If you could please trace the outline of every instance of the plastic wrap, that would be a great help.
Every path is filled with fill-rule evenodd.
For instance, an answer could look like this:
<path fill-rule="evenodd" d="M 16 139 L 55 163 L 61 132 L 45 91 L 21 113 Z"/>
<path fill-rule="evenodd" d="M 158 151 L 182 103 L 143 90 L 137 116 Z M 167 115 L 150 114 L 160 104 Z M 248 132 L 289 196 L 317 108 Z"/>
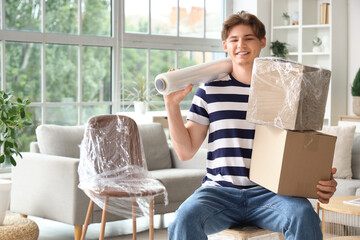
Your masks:
<path fill-rule="evenodd" d="M 299 63 L 278 58 L 267 57 L 269 58 L 256 58 L 253 67 L 247 114 L 247 121 L 260 124 L 275 126 L 283 129 L 294 130 L 322 130 L 331 73 L 329 70 L 321 68 L 307 66 Z"/>
<path fill-rule="evenodd" d="M 89 120 L 86 126 L 84 137 L 80 149 L 80 161 L 78 169 L 79 177 L 79 186 L 100 208 L 104 209 L 104 203 L 105 195 L 110 195 L 107 211 L 125 218 L 131 218 L 132 214 L 132 200 L 135 198 L 138 206 L 136 216 L 149 216 L 149 201 L 158 195 L 164 194 L 165 200 L 165 204 L 167 204 L 167 193 L 165 187 L 158 181 L 149 177 L 142 144 L 136 123 L 129 117 L 117 115 L 104 115 L 94 117 Z"/>
<path fill-rule="evenodd" d="M 155 86 L 158 92 L 165 95 L 169 94 L 173 92 L 184 88 L 191 83 L 195 85 L 213 80 L 219 79 L 229 74 L 232 70 L 232 63 L 231 59 L 227 58 L 206 63 L 199 64 L 174 71 L 160 74 L 155 77 Z"/>

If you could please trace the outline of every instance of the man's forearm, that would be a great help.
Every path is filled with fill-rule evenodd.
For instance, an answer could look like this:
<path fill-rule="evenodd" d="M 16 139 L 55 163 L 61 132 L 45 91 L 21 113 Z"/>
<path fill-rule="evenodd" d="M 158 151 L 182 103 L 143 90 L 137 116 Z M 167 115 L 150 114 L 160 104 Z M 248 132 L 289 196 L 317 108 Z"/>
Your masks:
<path fill-rule="evenodd" d="M 181 113 L 180 107 L 178 104 L 177 106 L 173 106 L 169 107 L 166 108 L 168 117 L 169 130 L 172 143 L 175 150 L 178 156 L 182 161 L 190 159 L 189 158 L 189 156 L 192 156 L 193 149 L 192 144 L 191 136 L 188 131 L 183 122 L 182 114 Z"/>

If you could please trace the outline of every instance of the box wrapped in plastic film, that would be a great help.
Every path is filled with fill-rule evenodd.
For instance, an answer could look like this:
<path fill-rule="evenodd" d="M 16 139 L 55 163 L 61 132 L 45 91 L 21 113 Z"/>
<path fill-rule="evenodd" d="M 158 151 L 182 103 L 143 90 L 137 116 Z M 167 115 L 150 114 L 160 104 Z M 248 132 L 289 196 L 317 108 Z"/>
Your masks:
<path fill-rule="evenodd" d="M 296 62 L 272 57 L 256 58 L 254 63 L 249 98 L 247 116 L 247 121 L 254 123 L 273 126 L 290 130 L 320 130 L 322 129 L 331 74 L 331 71 L 326 69 L 307 66 Z"/>

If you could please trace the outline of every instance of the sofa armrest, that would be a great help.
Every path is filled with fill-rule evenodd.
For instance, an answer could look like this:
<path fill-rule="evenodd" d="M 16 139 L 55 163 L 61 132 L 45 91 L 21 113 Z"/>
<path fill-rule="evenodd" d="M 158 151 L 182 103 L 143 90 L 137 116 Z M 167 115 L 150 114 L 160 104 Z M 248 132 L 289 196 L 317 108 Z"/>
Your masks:
<path fill-rule="evenodd" d="M 334 194 L 334 196 L 349 196 L 360 195 L 360 179 L 345 179 L 335 178 L 338 184 L 336 190 L 336 191 Z"/>
<path fill-rule="evenodd" d="M 23 159 L 17 157 L 17 166 L 12 168 L 12 180 L 11 211 L 23 214 L 36 216 L 54 220 L 74 225 L 82 225 L 85 217 L 89 200 L 82 190 L 78 188 L 79 179 L 77 170 L 80 159 L 27 152 L 22 153 Z"/>
<path fill-rule="evenodd" d="M 172 163 L 172 167 L 174 168 L 187 169 L 206 169 L 207 149 L 203 148 L 200 148 L 193 158 L 187 161 L 181 161 L 178 157 L 176 153 L 174 148 L 171 146 L 169 146 L 171 157 Z"/>
<path fill-rule="evenodd" d="M 35 153 L 40 153 L 40 151 L 39 147 L 38 142 L 31 142 L 30 145 L 30 152 Z"/>

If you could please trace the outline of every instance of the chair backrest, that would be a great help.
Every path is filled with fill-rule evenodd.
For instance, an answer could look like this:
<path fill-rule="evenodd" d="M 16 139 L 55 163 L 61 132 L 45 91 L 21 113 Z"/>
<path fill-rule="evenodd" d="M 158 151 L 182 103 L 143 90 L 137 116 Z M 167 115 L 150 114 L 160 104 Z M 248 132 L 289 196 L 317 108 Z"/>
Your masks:
<path fill-rule="evenodd" d="M 89 119 L 85 130 L 82 149 L 82 153 L 86 156 L 87 166 L 93 168 L 92 170 L 99 174 L 123 174 L 121 173 L 117 173 L 119 169 L 125 168 L 129 166 L 138 166 L 146 171 L 146 164 L 143 152 L 142 145 L 137 125 L 134 120 L 126 116 L 116 115 L 99 115 Z"/>

